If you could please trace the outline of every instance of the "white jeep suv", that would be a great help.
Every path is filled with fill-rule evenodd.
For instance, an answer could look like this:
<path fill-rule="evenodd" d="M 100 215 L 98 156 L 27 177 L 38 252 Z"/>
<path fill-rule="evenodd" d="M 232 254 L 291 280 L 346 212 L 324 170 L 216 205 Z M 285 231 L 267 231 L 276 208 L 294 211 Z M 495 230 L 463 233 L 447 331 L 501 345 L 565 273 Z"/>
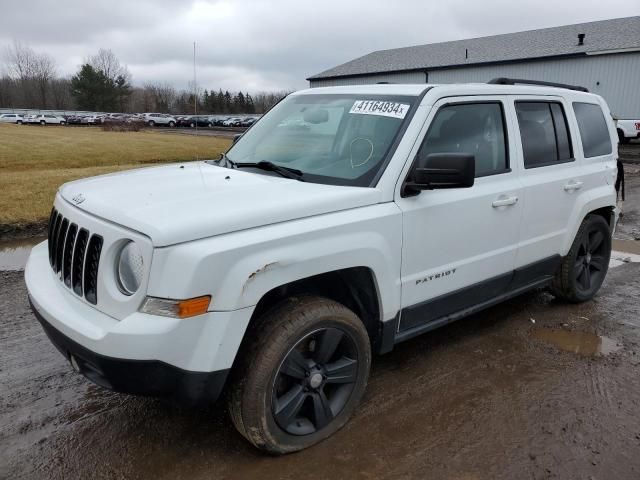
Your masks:
<path fill-rule="evenodd" d="M 66 183 L 57 193 L 49 224 L 48 241 L 33 248 L 25 273 L 32 308 L 50 338 L 75 369 L 95 383 L 120 392 L 167 397 L 193 402 L 213 402 L 226 386 L 231 416 L 238 430 L 257 447 L 275 453 L 293 452 L 317 443 L 343 426 L 359 403 L 367 384 L 372 354 L 389 352 L 398 343 L 535 288 L 548 287 L 558 297 L 571 302 L 587 301 L 595 295 L 607 274 L 612 232 L 616 224 L 616 131 L 603 98 L 574 88 L 500 84 L 455 84 L 451 85 L 379 85 L 319 88 L 292 93 L 243 135 L 219 160 L 154 167 Z M 305 128 L 286 128 L 295 122 Z"/>

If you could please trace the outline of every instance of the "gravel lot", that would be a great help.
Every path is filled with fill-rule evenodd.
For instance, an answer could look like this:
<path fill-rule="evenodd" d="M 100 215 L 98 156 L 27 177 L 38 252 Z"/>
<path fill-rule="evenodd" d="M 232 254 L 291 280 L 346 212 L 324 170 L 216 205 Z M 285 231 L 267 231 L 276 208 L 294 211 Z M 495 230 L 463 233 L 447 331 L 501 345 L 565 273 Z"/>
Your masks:
<path fill-rule="evenodd" d="M 530 293 L 397 347 L 392 353 L 375 359 L 368 392 L 356 416 L 336 436 L 305 452 L 278 458 L 266 456 L 251 448 L 233 429 L 222 402 L 203 410 L 183 409 L 154 400 L 114 394 L 93 385 L 73 371 L 46 338 L 29 309 L 21 272 L 0 272 L 0 479 L 138 478 L 169 479 L 239 478 L 328 479 L 344 478 L 561 479 L 640 479 L 640 263 L 625 263 L 620 256 L 595 301 L 579 305 L 562 304 L 545 292 Z M 640 225 L 640 176 L 628 178 L 625 214 L 617 235 L 627 241 L 615 245 L 636 248 L 638 242 L 633 239 Z"/>

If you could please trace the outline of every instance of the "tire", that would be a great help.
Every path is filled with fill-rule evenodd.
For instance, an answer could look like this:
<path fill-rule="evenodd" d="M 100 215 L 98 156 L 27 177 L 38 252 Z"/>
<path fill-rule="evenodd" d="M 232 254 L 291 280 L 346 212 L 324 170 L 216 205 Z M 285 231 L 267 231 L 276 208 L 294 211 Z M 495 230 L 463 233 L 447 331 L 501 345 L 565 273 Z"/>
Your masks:
<path fill-rule="evenodd" d="M 620 145 L 621 144 L 628 144 L 630 140 L 630 139 L 625 136 L 623 132 L 623 131 L 618 129 L 617 131 Z"/>
<path fill-rule="evenodd" d="M 552 292 L 557 297 L 573 303 L 585 302 L 593 298 L 600 288 L 607 273 L 611 252 L 612 244 L 610 228 L 605 219 L 599 215 L 590 214 L 586 217 L 579 229 L 569 252 L 562 262 L 561 266 L 556 274 L 552 286 Z"/>
<path fill-rule="evenodd" d="M 65 126 L 66 124 L 66 122 L 62 121 L 60 122 L 60 126 Z"/>
<path fill-rule="evenodd" d="M 368 334 L 362 322 L 353 312 L 341 304 L 325 298 L 301 296 L 288 299 L 260 318 L 248 333 L 248 342 L 240 348 L 234 368 L 228 399 L 230 416 L 238 431 L 256 447 L 274 454 L 290 453 L 312 446 L 333 434 L 345 424 L 357 406 L 366 388 L 371 362 L 371 349 Z"/>
<path fill-rule="evenodd" d="M 208 128 L 212 128 L 213 126 L 213 125 L 210 121 L 207 125 Z"/>
<path fill-rule="evenodd" d="M 23 125 L 23 121 L 19 120 L 15 123 L 18 125 Z"/>
<path fill-rule="evenodd" d="M 176 122 L 170 121 L 168 125 L 170 128 L 174 128 L 176 124 L 174 123 Z"/>
<path fill-rule="evenodd" d="M 149 120 L 151 121 L 148 121 L 148 125 L 149 127 L 153 127 L 155 126 L 155 122 L 153 120 Z"/>
<path fill-rule="evenodd" d="M 189 128 L 195 128 L 195 123 L 193 122 L 191 122 L 189 126 L 191 127 Z"/>
<path fill-rule="evenodd" d="M 43 119 L 41 122 L 40 120 L 40 125 L 42 126 L 46 126 L 46 123 Z"/>

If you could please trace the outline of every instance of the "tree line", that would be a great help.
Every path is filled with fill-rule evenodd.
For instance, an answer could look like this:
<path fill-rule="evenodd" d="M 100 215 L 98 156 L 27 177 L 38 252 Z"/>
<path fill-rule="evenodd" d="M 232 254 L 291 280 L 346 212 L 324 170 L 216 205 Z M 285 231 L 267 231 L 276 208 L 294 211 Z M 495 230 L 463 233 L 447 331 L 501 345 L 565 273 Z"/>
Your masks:
<path fill-rule="evenodd" d="M 5 49 L 0 66 L 0 108 L 14 108 L 93 111 L 126 113 L 157 112 L 176 114 L 190 114 L 197 110 L 199 114 L 263 113 L 289 93 L 285 91 L 249 93 L 249 92 L 194 88 L 192 83 L 187 89 L 178 89 L 166 83 L 147 83 L 142 86 L 133 86 L 131 74 L 111 50 L 101 49 L 94 55 L 87 58 L 72 77 L 58 76 L 56 64 L 50 55 L 37 52 L 19 42 L 15 42 Z"/>

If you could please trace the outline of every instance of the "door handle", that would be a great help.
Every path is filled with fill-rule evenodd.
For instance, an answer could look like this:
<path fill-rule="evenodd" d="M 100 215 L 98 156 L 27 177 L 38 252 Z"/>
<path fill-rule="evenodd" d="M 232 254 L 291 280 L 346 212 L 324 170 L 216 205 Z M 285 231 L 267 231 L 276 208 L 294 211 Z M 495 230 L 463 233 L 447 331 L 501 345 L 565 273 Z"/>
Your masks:
<path fill-rule="evenodd" d="M 499 197 L 497 200 L 493 201 L 492 206 L 495 208 L 514 205 L 516 204 L 518 200 L 518 196 L 514 196 L 510 197 Z"/>
<path fill-rule="evenodd" d="M 570 181 L 569 183 L 565 184 L 563 188 L 567 192 L 578 190 L 583 186 L 583 182 L 581 181 Z"/>

